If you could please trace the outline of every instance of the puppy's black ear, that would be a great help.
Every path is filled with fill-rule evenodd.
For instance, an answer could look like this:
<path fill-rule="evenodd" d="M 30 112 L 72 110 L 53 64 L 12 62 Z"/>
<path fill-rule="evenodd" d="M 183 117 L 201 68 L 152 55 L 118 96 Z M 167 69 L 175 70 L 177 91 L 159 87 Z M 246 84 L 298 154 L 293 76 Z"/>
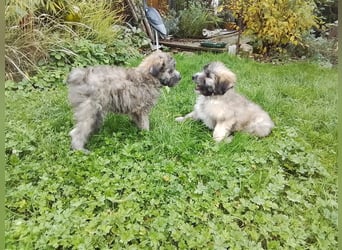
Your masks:
<path fill-rule="evenodd" d="M 217 78 L 216 84 L 215 85 L 214 94 L 217 95 L 222 95 L 226 93 L 230 88 L 234 87 L 234 86 L 236 79 L 235 74 L 234 74 L 231 72 L 228 73 L 230 74 L 224 74 Z"/>
<path fill-rule="evenodd" d="M 216 83 L 214 91 L 215 96 L 216 95 L 223 95 L 228 91 L 226 90 L 230 89 L 230 86 L 228 81 L 222 81 L 217 83 Z"/>
<path fill-rule="evenodd" d="M 208 64 L 207 64 L 203 66 L 203 70 L 207 70 L 210 64 L 209 62 Z"/>

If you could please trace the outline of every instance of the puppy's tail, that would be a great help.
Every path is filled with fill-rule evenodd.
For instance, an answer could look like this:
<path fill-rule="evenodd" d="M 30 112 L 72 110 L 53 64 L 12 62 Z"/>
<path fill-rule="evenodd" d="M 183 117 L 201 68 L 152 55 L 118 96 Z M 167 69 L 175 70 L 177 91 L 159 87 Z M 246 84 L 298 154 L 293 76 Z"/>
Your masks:
<path fill-rule="evenodd" d="M 68 84 L 73 85 L 81 85 L 85 83 L 85 79 L 87 74 L 87 69 L 81 68 L 76 68 L 72 70 L 68 76 L 67 81 Z"/>

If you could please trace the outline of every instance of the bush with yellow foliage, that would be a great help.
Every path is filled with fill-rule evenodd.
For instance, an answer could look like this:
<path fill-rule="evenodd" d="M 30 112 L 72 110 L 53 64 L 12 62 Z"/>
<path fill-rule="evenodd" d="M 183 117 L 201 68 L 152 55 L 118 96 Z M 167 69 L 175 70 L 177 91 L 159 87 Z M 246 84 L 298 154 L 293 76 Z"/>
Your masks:
<path fill-rule="evenodd" d="M 247 35 L 253 36 L 256 40 L 259 51 L 265 54 L 272 49 L 280 49 L 285 45 L 291 44 L 294 45 L 304 45 L 302 40 L 303 36 L 309 32 L 309 30 L 317 25 L 318 19 L 315 15 L 316 6 L 313 0 L 244 0 L 224 0 L 221 6 L 221 10 L 225 8 L 234 16 L 239 30 Z"/>

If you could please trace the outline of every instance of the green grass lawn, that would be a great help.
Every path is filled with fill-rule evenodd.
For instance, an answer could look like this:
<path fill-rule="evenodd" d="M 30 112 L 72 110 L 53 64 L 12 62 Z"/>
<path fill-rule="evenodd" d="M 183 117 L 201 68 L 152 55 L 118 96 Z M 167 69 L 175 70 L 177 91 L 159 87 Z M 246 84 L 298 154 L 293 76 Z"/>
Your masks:
<path fill-rule="evenodd" d="M 67 92 L 65 84 L 58 84 L 56 88 L 42 91 L 6 91 L 6 98 L 6 249 L 237 249 L 337 249 L 337 167 L 336 163 L 337 141 L 337 70 L 325 69 L 310 63 L 291 63 L 283 65 L 263 64 L 222 54 L 185 55 L 176 54 L 177 66 L 184 79 L 174 88 L 164 89 L 151 115 L 151 131 L 140 132 L 125 115 L 109 115 L 102 129 L 91 138 L 87 146 L 92 152 L 88 155 L 70 151 L 70 139 L 68 135 L 73 126 L 72 114 L 66 98 Z M 276 125 L 270 137 L 260 139 L 241 133 L 236 134 L 231 144 L 215 143 L 212 138 L 212 132 L 199 122 L 189 121 L 180 124 L 174 121 L 176 117 L 192 110 L 195 100 L 194 85 L 191 81 L 192 74 L 200 70 L 204 64 L 216 60 L 223 61 L 238 77 L 237 90 L 269 112 Z"/>

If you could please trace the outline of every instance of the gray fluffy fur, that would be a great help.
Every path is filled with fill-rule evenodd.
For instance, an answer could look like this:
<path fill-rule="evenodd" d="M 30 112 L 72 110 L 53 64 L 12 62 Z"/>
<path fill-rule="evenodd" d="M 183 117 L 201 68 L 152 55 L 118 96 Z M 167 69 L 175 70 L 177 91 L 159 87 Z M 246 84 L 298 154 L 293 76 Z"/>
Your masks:
<path fill-rule="evenodd" d="M 181 78 L 179 73 L 175 68 L 175 61 L 169 54 L 157 51 L 151 54 L 144 59 L 138 67 L 134 68 L 126 68 L 115 66 L 98 66 L 83 68 L 76 68 L 71 71 L 67 79 L 69 90 L 69 100 L 74 112 L 74 117 L 76 124 L 70 133 L 71 139 L 71 145 L 73 149 L 78 150 L 87 151 L 84 147 L 90 135 L 100 127 L 105 116 L 108 112 L 128 114 L 139 128 L 145 130 L 149 130 L 149 114 L 151 109 L 156 103 L 162 86 L 167 86 L 171 87 L 177 84 Z"/>

